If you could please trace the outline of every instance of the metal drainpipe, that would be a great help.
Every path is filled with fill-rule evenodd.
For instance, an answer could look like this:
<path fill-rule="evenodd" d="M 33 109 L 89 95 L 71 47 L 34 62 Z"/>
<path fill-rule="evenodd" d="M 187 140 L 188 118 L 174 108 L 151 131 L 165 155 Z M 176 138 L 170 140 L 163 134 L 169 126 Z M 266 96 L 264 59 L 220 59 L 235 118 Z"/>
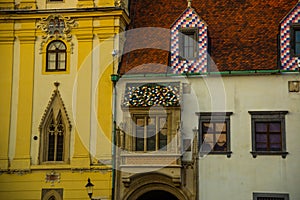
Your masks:
<path fill-rule="evenodd" d="M 113 113 L 112 120 L 113 120 L 112 127 L 112 200 L 116 199 L 115 198 L 115 167 L 116 151 L 116 83 L 118 80 L 118 75 L 114 74 L 111 75 L 111 80 L 113 83 L 113 94 L 112 101 L 113 110 L 112 108 Z"/>

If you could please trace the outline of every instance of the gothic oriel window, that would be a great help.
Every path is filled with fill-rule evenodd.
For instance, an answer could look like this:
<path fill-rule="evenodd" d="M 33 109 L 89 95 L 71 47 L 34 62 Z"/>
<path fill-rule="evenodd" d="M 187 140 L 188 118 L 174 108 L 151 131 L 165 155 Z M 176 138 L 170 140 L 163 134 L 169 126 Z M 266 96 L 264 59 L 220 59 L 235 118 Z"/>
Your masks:
<path fill-rule="evenodd" d="M 176 152 L 180 147 L 178 147 L 176 142 L 178 138 L 174 139 L 177 136 L 178 126 L 180 115 L 180 99 L 181 95 L 179 82 L 165 82 L 161 83 L 130 83 L 126 84 L 124 98 L 122 104 L 122 108 L 124 112 L 124 120 L 122 129 L 125 133 L 122 139 L 124 150 L 133 151 L 137 153 L 145 153 L 159 151 L 162 153 Z"/>
<path fill-rule="evenodd" d="M 46 71 L 50 72 L 51 71 L 66 71 L 66 62 L 67 50 L 66 46 L 62 41 L 56 40 L 48 44 L 47 48 L 46 67 Z"/>
<path fill-rule="evenodd" d="M 40 145 L 40 163 L 65 163 L 69 162 L 69 149 L 71 125 L 59 92 L 57 88 L 54 92 L 43 117 L 42 121 L 40 125 L 41 140 Z"/>

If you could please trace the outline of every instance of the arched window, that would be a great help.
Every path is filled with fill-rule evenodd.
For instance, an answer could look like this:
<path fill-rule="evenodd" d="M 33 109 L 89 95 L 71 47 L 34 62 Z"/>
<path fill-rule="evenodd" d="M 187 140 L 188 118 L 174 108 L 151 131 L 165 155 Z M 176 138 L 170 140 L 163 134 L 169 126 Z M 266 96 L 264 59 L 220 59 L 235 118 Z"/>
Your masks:
<path fill-rule="evenodd" d="M 40 149 L 40 164 L 47 163 L 53 163 L 57 164 L 61 163 L 61 164 L 69 162 L 69 156 L 70 138 L 71 126 L 63 101 L 57 88 L 53 94 L 41 122 L 40 127 L 41 138 Z"/>
<path fill-rule="evenodd" d="M 66 71 L 66 58 L 67 54 L 66 49 L 67 51 L 66 45 L 61 41 L 56 40 L 54 41 L 53 41 L 47 46 L 46 71 Z"/>
<path fill-rule="evenodd" d="M 46 140 L 45 144 L 47 151 L 45 151 L 45 154 L 44 161 L 63 161 L 64 159 L 64 143 L 65 127 L 63 123 L 61 114 L 61 110 L 60 109 L 58 115 L 55 119 L 55 117 L 51 111 L 49 122 L 47 125 L 46 132 Z"/>

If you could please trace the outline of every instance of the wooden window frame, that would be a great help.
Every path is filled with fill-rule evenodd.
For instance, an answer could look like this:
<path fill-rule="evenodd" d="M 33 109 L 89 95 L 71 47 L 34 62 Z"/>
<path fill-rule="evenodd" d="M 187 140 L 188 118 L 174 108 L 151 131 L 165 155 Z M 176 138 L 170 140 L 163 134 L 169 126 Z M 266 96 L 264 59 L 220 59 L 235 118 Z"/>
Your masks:
<path fill-rule="evenodd" d="M 300 49 L 298 55 L 296 52 L 296 46 L 295 31 L 300 31 L 300 24 L 292 24 L 290 30 L 290 46 L 291 52 L 290 52 L 292 57 L 300 57 Z M 300 44 L 300 40 L 298 43 Z"/>
<path fill-rule="evenodd" d="M 289 200 L 289 194 L 287 193 L 253 193 L 253 200 L 260 200 L 260 198 L 263 198 L 264 200 L 268 198 L 270 198 L 267 200 L 274 200 L 274 198 L 282 198 L 284 200 Z"/>
<path fill-rule="evenodd" d="M 198 37 L 198 29 L 196 28 L 183 28 L 179 30 L 179 55 L 181 60 L 195 60 L 198 56 L 199 52 Z M 186 37 L 190 37 L 187 35 L 193 35 L 193 38 L 195 42 L 193 44 L 193 48 L 194 56 L 190 57 L 185 57 L 185 53 L 184 51 L 185 47 L 184 38 Z"/>
<path fill-rule="evenodd" d="M 230 117 L 232 114 L 232 112 L 198 112 L 200 113 L 195 113 L 197 114 L 199 118 L 198 123 L 199 145 L 198 149 L 199 147 L 200 156 L 204 156 L 205 154 L 216 155 L 227 155 L 228 158 L 231 157 L 232 152 L 231 149 L 230 126 Z M 226 151 L 218 151 L 212 150 L 208 152 L 209 151 L 204 151 L 202 150 L 203 138 L 204 132 L 202 124 L 205 123 L 226 123 Z"/>
<path fill-rule="evenodd" d="M 133 140 L 134 147 L 134 151 L 137 152 L 142 152 L 161 151 L 167 151 L 168 137 L 169 137 L 168 128 L 168 116 L 164 115 L 157 114 L 149 116 L 150 115 L 144 114 L 135 114 L 133 117 L 135 125 L 134 126 L 134 138 L 133 136 L 134 142 Z M 149 150 L 148 147 L 148 134 L 147 129 L 148 121 L 146 121 L 150 118 L 155 118 L 155 149 L 153 150 Z M 144 146 L 143 150 L 138 150 L 137 147 L 137 139 L 138 141 L 137 132 L 137 120 L 138 118 L 142 119 L 143 117 L 144 121 L 144 127 L 145 125 L 143 136 L 143 142 Z M 160 138 L 160 129 L 158 121 L 159 123 L 160 118 L 165 118 L 166 134 L 166 144 L 163 148 L 159 148 L 161 147 Z"/>
<path fill-rule="evenodd" d="M 46 72 L 50 72 L 65 71 L 67 70 L 67 48 L 66 44 L 62 41 L 58 40 L 53 40 L 55 41 L 51 41 L 47 46 L 46 51 Z M 55 69 L 50 69 L 49 66 L 49 54 L 55 54 Z M 54 43 L 56 43 L 58 42 L 62 44 L 63 44 L 64 48 L 65 49 L 61 49 L 49 50 L 50 46 Z M 61 54 L 63 53 L 65 54 L 64 63 L 64 68 L 60 69 L 58 68 L 59 64 L 59 55 Z"/>
<path fill-rule="evenodd" d="M 286 153 L 286 141 L 285 120 L 285 115 L 289 112 L 287 111 L 248 111 L 248 112 L 251 116 L 251 123 L 252 147 L 252 151 L 250 152 L 255 159 L 258 155 L 281 155 L 284 159 L 288 153 L 287 151 Z M 256 148 L 256 124 L 259 123 L 271 123 L 273 122 L 280 123 L 281 125 L 281 150 L 279 151 L 257 151 Z"/>

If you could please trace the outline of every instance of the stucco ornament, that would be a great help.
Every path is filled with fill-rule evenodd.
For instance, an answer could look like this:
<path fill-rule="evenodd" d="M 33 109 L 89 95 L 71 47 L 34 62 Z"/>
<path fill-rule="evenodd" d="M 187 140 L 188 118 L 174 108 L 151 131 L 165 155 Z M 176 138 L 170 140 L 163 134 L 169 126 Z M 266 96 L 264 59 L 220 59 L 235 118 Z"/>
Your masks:
<path fill-rule="evenodd" d="M 124 0 L 115 0 L 115 5 L 116 7 L 125 8 L 125 4 Z"/>
<path fill-rule="evenodd" d="M 48 42 L 50 40 L 59 39 L 63 39 L 71 43 L 72 36 L 71 32 L 72 28 L 78 27 L 77 26 L 77 24 L 75 20 L 69 17 L 65 17 L 61 15 L 49 15 L 48 17 L 42 18 L 37 23 L 37 28 L 42 30 L 41 31 L 45 34 L 42 36 L 41 50 L 43 48 L 44 44 Z M 71 44 L 73 47 L 72 42 Z"/>
<path fill-rule="evenodd" d="M 51 186 L 54 186 L 55 183 L 60 183 L 60 173 L 54 172 L 56 171 L 51 171 L 51 172 L 46 174 L 45 181 L 47 184 L 48 182 L 51 183 Z"/>

